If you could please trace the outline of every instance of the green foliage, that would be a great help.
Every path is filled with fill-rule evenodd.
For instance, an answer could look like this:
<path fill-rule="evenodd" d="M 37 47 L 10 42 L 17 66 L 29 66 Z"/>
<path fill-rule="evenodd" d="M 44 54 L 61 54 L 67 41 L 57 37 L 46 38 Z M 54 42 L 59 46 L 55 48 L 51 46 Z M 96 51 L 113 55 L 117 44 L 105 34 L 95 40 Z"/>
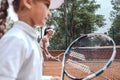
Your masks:
<path fill-rule="evenodd" d="M 120 45 L 120 38 L 119 40 L 120 36 L 120 0 L 112 0 L 111 2 L 113 6 L 113 11 L 111 11 L 111 16 L 112 22 L 113 20 L 112 26 L 109 31 L 110 32 L 108 32 L 110 36 L 114 39 L 117 45 Z"/>
<path fill-rule="evenodd" d="M 120 0 L 112 0 L 111 3 L 113 6 L 114 11 L 115 10 L 114 12 L 119 13 L 120 11 Z"/>
<path fill-rule="evenodd" d="M 117 45 L 120 45 L 120 38 L 119 40 L 120 36 L 120 15 L 117 15 L 112 24 L 112 26 L 109 31 L 109 35 L 114 39 Z"/>
<path fill-rule="evenodd" d="M 100 8 L 100 5 L 98 4 L 96 4 L 95 0 L 68 0 L 67 7 L 67 23 L 66 21 L 66 15 L 64 6 L 65 4 L 62 5 L 62 7 L 56 10 L 51 10 L 52 14 L 52 16 L 47 23 L 47 25 L 51 25 L 55 26 L 56 32 L 56 33 L 52 39 L 51 38 L 51 43 L 52 49 L 65 49 L 66 47 L 65 48 L 66 42 L 66 35 L 68 39 L 68 43 L 72 43 L 70 42 L 72 41 L 81 34 L 86 33 L 90 33 L 95 31 L 96 29 L 96 27 L 101 27 L 105 25 L 104 21 L 105 21 L 104 17 L 103 15 L 95 14 L 95 11 Z M 67 27 L 66 25 L 67 24 Z"/>
<path fill-rule="evenodd" d="M 6 23 L 6 27 L 7 31 L 11 28 L 14 23 L 14 21 L 9 17 L 8 16 Z"/>

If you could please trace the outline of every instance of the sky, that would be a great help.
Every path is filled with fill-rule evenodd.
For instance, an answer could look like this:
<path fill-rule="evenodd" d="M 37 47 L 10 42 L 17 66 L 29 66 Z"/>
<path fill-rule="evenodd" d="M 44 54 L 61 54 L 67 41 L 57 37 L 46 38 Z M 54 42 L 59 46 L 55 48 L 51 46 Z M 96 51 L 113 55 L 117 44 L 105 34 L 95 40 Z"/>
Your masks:
<path fill-rule="evenodd" d="M 8 11 L 8 16 L 12 18 L 11 19 L 14 21 L 17 21 L 18 20 L 17 16 L 14 11 L 13 8 L 14 7 L 10 5 Z"/>
<path fill-rule="evenodd" d="M 97 10 L 99 11 L 95 12 L 98 14 L 101 14 L 105 16 L 103 17 L 107 20 L 105 21 L 106 25 L 105 24 L 104 28 L 99 28 L 97 32 L 96 30 L 96 33 L 102 33 L 106 32 L 110 29 L 111 25 L 111 21 L 109 20 L 110 16 L 110 12 L 112 9 L 111 0 L 96 0 L 98 4 L 101 4 L 101 8 Z"/>

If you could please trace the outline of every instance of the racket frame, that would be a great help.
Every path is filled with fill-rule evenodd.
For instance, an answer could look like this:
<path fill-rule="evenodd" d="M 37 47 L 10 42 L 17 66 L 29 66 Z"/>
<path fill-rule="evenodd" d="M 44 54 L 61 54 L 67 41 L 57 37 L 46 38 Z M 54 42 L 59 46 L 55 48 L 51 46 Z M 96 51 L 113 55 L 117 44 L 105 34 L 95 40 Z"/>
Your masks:
<path fill-rule="evenodd" d="M 60 59 L 61 55 L 64 55 L 64 53 L 60 53 L 60 54 L 54 57 L 53 56 L 53 60 L 60 61 L 61 63 L 62 59 Z M 63 57 L 62 56 L 62 58 L 63 58 Z"/>
<path fill-rule="evenodd" d="M 104 70 L 108 68 L 112 63 L 113 62 L 116 55 L 116 45 L 113 39 L 110 37 L 104 34 L 100 33 L 91 33 L 89 34 L 84 34 L 82 35 L 76 39 L 69 45 L 65 51 L 62 62 L 61 76 L 61 80 L 64 80 L 64 74 L 66 74 L 66 76 L 67 76 L 73 80 L 89 80 L 97 76 L 98 76 L 104 72 Z M 71 48 L 75 43 L 77 41 L 83 38 L 91 36 L 95 36 L 96 35 L 101 35 L 108 38 L 111 42 L 112 40 L 113 46 L 113 51 L 112 55 L 105 65 L 103 66 L 104 67 L 95 72 L 83 78 L 77 78 L 71 75 L 65 70 L 65 66 L 66 56 L 68 55 Z"/>

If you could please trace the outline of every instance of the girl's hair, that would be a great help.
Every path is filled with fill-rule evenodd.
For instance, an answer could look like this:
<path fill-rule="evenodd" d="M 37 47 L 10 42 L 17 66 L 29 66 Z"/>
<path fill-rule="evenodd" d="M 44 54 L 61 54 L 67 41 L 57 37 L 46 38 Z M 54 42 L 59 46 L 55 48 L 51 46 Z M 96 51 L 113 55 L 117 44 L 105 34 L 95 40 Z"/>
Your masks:
<path fill-rule="evenodd" d="M 9 6 L 8 0 L 1 0 L 0 3 L 0 35 L 1 33 L 4 34 L 6 27 L 5 22 L 6 24 L 6 19 L 8 15 L 7 10 Z M 20 1 L 22 0 L 13 0 L 12 4 L 15 12 L 16 12 L 20 9 L 23 10 L 24 9 L 24 5 L 20 6 Z M 38 1 L 41 1 L 39 0 L 32 0 L 34 3 Z M 2 28 L 1 29 L 1 25 L 3 27 L 3 24 L 5 28 Z"/>
<path fill-rule="evenodd" d="M 9 6 L 8 1 L 6 0 L 2 0 L 0 4 L 0 35 L 1 33 L 0 38 L 1 38 L 5 32 L 6 26 L 5 24 L 7 16 L 8 15 L 7 10 Z"/>
<path fill-rule="evenodd" d="M 24 9 L 24 5 L 23 4 L 20 8 L 20 0 L 14 0 L 12 4 L 15 12 L 16 12 L 20 9 L 23 10 Z M 41 1 L 39 0 L 32 0 L 34 3 L 38 1 Z"/>
<path fill-rule="evenodd" d="M 48 28 L 45 28 L 44 33 L 45 36 L 47 34 L 49 29 L 54 29 L 50 27 L 46 27 Z"/>
<path fill-rule="evenodd" d="M 9 6 L 8 0 L 1 0 L 0 5 L 0 38 L 4 35 L 6 28 L 6 23 L 5 25 L 6 21 L 8 14 L 7 10 Z M 14 0 L 12 4 L 13 4 L 13 7 L 15 11 L 16 13 L 18 9 L 19 7 L 20 2 L 19 4 L 20 0 Z M 4 27 L 4 28 L 3 29 L 3 27 Z"/>

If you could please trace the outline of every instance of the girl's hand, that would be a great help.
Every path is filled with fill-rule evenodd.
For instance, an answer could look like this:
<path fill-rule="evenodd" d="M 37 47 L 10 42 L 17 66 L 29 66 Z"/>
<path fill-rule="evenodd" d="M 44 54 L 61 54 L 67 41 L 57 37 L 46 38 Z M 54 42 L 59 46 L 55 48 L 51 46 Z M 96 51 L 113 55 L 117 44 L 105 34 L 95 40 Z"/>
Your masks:
<path fill-rule="evenodd" d="M 50 54 L 46 55 L 47 59 L 53 59 L 53 56 L 49 53 Z"/>

